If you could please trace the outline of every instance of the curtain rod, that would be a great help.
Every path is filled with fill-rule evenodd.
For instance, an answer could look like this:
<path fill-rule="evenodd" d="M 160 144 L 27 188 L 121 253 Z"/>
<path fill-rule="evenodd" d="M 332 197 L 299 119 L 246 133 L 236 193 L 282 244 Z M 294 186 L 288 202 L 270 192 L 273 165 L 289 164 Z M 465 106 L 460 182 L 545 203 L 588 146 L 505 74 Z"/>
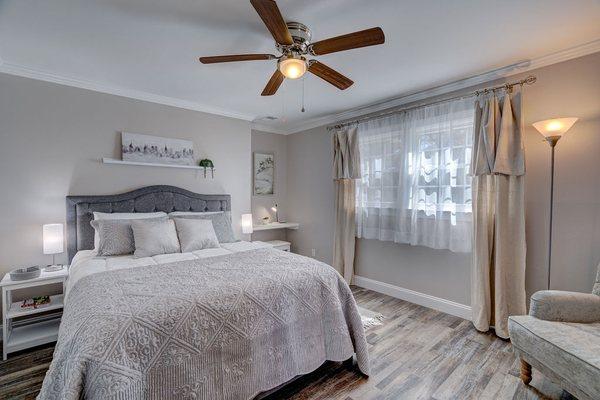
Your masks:
<path fill-rule="evenodd" d="M 376 119 L 414 109 L 433 105 L 457 99 L 462 99 L 489 93 L 498 90 L 504 90 L 511 91 L 514 86 L 533 85 L 537 80 L 536 76 L 530 75 L 521 80 L 513 82 L 477 90 L 470 93 L 447 98 L 432 102 L 420 104 L 403 108 L 398 108 L 373 115 L 368 116 L 328 126 L 327 129 L 329 131 L 337 129 L 367 121 Z"/>

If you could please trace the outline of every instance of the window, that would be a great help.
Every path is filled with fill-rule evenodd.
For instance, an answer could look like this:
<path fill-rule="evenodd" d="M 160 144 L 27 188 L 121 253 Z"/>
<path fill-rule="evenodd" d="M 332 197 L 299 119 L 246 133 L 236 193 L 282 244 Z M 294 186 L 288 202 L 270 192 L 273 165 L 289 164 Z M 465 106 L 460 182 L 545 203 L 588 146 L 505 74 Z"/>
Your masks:
<path fill-rule="evenodd" d="M 362 123 L 358 126 L 362 179 L 357 182 L 357 236 L 367 238 L 422 245 L 459 251 L 470 251 L 471 213 L 471 180 L 469 173 L 471 158 L 474 104 L 472 99 L 461 99 L 406 111 L 400 114 Z"/>

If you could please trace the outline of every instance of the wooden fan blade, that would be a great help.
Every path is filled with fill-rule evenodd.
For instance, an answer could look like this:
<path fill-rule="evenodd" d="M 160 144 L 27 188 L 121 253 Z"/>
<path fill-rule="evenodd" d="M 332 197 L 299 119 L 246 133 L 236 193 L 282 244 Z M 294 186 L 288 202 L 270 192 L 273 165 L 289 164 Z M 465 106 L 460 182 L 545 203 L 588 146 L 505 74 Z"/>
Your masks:
<path fill-rule="evenodd" d="M 261 96 L 270 96 L 275 94 L 280 86 L 284 80 L 284 75 L 277 69 L 273 74 L 261 94 Z"/>
<path fill-rule="evenodd" d="M 284 45 L 289 45 L 293 44 L 293 40 L 285 22 L 275 1 L 271 0 L 250 0 L 250 1 L 277 43 Z"/>
<path fill-rule="evenodd" d="M 200 57 L 199 61 L 204 64 L 220 63 L 242 61 L 267 60 L 278 58 L 271 54 L 241 54 L 239 55 L 228 55 L 218 56 Z"/>
<path fill-rule="evenodd" d="M 351 86 L 354 82 L 348 78 L 329 67 L 322 63 L 316 60 L 312 60 L 309 66 L 308 71 L 312 73 L 340 89 L 344 90 Z"/>
<path fill-rule="evenodd" d="M 311 45 L 310 48 L 311 53 L 315 55 L 322 55 L 342 51 L 358 48 L 382 44 L 385 42 L 385 36 L 381 28 L 378 27 L 369 29 L 331 38 L 316 42 Z"/>

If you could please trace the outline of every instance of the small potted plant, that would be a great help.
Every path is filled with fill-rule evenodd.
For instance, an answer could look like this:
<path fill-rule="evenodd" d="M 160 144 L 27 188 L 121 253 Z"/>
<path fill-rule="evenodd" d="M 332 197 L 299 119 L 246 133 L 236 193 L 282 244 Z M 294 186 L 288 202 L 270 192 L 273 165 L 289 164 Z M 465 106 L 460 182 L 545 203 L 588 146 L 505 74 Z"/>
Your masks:
<path fill-rule="evenodd" d="M 206 179 L 206 172 L 207 168 L 210 168 L 211 170 L 211 175 L 213 179 L 214 177 L 214 165 L 211 159 L 203 159 L 199 161 L 199 166 L 204 168 L 204 176 Z"/>

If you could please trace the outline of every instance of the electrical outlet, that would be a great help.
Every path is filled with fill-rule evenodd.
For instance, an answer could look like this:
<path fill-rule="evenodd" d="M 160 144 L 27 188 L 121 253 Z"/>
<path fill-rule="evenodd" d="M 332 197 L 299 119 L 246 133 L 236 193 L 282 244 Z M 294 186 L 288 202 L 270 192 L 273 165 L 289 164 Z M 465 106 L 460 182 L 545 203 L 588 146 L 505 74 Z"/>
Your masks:
<path fill-rule="evenodd" d="M 316 257 L 316 249 L 312 248 L 314 249 L 311 249 L 311 255 L 313 258 Z"/>

